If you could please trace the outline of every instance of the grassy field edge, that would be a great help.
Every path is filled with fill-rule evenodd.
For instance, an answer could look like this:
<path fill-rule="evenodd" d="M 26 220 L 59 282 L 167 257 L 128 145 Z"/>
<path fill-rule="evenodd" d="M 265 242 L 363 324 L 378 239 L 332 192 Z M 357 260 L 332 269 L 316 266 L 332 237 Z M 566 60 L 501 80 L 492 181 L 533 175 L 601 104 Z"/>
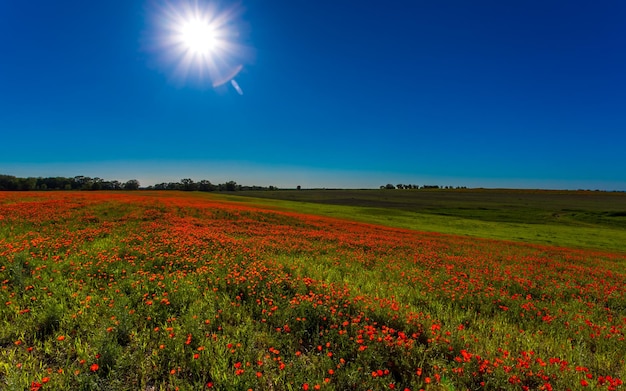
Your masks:
<path fill-rule="evenodd" d="M 338 205 L 298 201 L 294 201 L 225 194 L 215 194 L 210 196 L 224 200 L 257 205 L 274 209 L 293 211 L 387 226 L 427 232 L 433 232 L 528 243 L 552 245 L 562 247 L 579 248 L 626 252 L 626 231 L 619 228 L 574 226 L 547 224 L 536 224 L 486 221 L 457 217 L 415 212 L 391 208 Z"/>

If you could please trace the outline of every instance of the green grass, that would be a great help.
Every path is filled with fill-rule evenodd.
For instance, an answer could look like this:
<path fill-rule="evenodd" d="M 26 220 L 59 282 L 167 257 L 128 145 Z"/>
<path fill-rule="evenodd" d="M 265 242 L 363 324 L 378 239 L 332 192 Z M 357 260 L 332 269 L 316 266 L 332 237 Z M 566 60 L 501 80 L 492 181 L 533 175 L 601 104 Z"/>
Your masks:
<path fill-rule="evenodd" d="M 362 390 L 407 389 L 432 391 L 478 389 L 538 389 L 548 383 L 556 390 L 619 389 L 626 374 L 624 331 L 626 327 L 626 254 L 573 250 L 417 232 L 270 210 L 289 207 L 334 208 L 345 213 L 350 210 L 383 211 L 388 209 L 279 202 L 226 195 L 174 192 L 84 193 L 49 192 L 33 203 L 2 203 L 0 199 L 0 390 L 17 390 L 260 390 Z M 395 208 L 392 220 L 411 212 Z M 274 203 L 272 207 L 250 207 L 261 202 Z M 386 213 L 369 214 L 384 221 Z"/>
<path fill-rule="evenodd" d="M 223 199 L 240 202 L 253 203 L 271 207 L 409 229 L 432 232 L 569 247 L 599 249 L 626 252 L 626 193 L 557 191 L 491 190 L 314 190 L 259 192 L 244 192 L 219 195 Z"/>

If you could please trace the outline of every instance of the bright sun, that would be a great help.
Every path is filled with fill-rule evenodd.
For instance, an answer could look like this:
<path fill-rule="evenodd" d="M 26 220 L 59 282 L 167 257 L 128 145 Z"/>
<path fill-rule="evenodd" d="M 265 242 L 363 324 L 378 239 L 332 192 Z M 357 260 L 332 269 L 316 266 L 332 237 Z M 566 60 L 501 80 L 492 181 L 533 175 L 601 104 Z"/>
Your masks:
<path fill-rule="evenodd" d="M 154 39 L 162 53 L 163 64 L 173 72 L 173 77 L 180 81 L 196 81 L 204 85 L 209 80 L 211 86 L 216 87 L 230 82 L 243 68 L 243 64 L 249 60 L 250 48 L 243 43 L 242 29 L 245 25 L 240 18 L 242 10 L 238 3 L 227 7 L 220 7 L 218 1 L 208 0 L 176 0 L 176 2 L 164 2 L 162 6 L 156 8 L 157 33 Z M 231 83 L 240 95 L 241 89 Z"/>
<path fill-rule="evenodd" d="M 191 19 L 182 24 L 180 38 L 184 45 L 192 52 L 195 54 L 209 55 L 215 48 L 217 43 L 216 30 L 208 22 L 198 19 Z"/>

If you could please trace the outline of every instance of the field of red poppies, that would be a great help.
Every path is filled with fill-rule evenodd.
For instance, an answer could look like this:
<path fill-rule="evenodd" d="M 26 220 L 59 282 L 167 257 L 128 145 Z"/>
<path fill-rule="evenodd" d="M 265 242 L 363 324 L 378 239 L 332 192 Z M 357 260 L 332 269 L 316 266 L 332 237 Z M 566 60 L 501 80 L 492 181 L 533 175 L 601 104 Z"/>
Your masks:
<path fill-rule="evenodd" d="M 356 390 L 503 390 L 621 390 L 626 374 L 626 254 L 561 248 L 425 233 L 255 207 L 249 204 L 221 201 L 214 196 L 183 193 L 0 192 L 0 389 L 7 390 Z"/>

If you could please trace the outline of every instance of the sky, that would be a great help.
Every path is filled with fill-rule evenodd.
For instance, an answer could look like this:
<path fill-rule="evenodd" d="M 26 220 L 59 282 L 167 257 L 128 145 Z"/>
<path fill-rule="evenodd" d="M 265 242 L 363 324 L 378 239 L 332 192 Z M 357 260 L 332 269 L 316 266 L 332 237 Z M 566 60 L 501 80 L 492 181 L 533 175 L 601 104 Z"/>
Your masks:
<path fill-rule="evenodd" d="M 474 1 L 260 0 L 226 1 L 158 0 L 60 1 L 34 0 L 30 1 L 0 1 L 0 174 L 23 176 L 87 176 L 119 180 L 138 179 L 143 186 L 189 178 L 217 183 L 233 180 L 240 184 L 284 187 L 375 188 L 388 183 L 480 187 L 626 190 L 626 1 Z M 186 38 L 190 19 L 210 25 L 212 45 L 198 50 Z"/>

